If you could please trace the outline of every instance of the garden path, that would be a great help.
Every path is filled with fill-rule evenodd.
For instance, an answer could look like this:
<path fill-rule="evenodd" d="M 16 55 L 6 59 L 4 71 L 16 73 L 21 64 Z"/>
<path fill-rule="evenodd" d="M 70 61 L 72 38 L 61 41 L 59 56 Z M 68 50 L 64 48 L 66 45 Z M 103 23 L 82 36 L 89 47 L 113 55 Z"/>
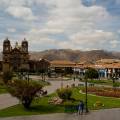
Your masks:
<path fill-rule="evenodd" d="M 19 103 L 18 99 L 17 99 L 13 97 L 9 94 L 1 94 L 0 97 L 0 109 L 2 109 L 15 105 Z"/>

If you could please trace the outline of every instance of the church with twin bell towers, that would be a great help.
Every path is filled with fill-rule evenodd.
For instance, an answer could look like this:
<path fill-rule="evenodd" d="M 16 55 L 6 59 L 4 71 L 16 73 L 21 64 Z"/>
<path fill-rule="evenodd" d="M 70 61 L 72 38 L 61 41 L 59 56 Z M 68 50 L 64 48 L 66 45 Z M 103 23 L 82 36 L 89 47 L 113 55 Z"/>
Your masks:
<path fill-rule="evenodd" d="M 29 65 L 28 61 L 29 63 L 29 57 L 28 46 L 28 42 L 25 38 L 21 43 L 21 45 L 17 44 L 19 43 L 17 41 L 14 48 L 13 46 L 12 48 L 10 40 L 7 38 L 8 39 L 4 40 L 3 45 L 3 72 L 15 71 L 16 72 L 20 70 L 21 69 L 29 69 Z"/>

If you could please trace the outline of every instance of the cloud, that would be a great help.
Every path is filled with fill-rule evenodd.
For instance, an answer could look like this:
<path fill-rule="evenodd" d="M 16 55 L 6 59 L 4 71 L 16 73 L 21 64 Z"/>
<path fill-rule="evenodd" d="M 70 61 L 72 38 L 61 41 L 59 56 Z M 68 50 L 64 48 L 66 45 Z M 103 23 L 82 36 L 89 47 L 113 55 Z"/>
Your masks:
<path fill-rule="evenodd" d="M 85 31 L 78 33 L 74 34 L 70 36 L 70 40 L 62 43 L 61 41 L 60 45 L 59 43 L 60 47 L 65 48 L 66 46 L 67 45 L 72 47 L 72 49 L 82 49 L 86 50 L 91 49 L 104 49 L 108 48 L 111 49 L 111 44 L 113 49 L 114 48 L 117 47 L 118 40 L 114 40 L 115 38 L 118 39 L 117 38 L 116 34 L 112 33 L 113 32 L 108 32 L 100 30 L 92 30 L 94 31 L 89 31 L 85 32 Z"/>
<path fill-rule="evenodd" d="M 88 26 L 87 29 L 89 26 L 93 27 L 95 21 L 99 20 L 100 19 L 104 19 L 109 17 L 109 15 L 103 7 L 95 6 L 89 7 L 89 8 L 83 5 L 82 4 L 79 0 L 74 1 L 72 0 L 66 0 L 66 2 L 63 0 L 60 1 L 58 0 L 55 2 L 54 2 L 53 6 L 56 6 L 54 7 L 49 11 L 50 15 L 47 23 L 47 26 L 51 28 L 56 28 L 54 27 L 66 29 L 72 28 L 76 28 L 76 27 L 80 29 L 85 28 L 83 27 Z"/>
<path fill-rule="evenodd" d="M 114 18 L 109 12 L 106 8 L 105 5 L 110 5 L 107 3 L 106 3 L 102 0 L 101 4 L 99 4 L 94 0 L 92 1 L 92 5 L 86 6 L 88 5 L 83 4 L 83 0 L 1 0 L 0 2 L 0 6 L 5 8 L 0 10 L 4 11 L 1 16 L 5 16 L 5 19 L 4 24 L 8 24 L 5 29 L 7 29 L 7 32 L 11 33 L 10 35 L 13 37 L 11 38 L 22 39 L 20 38 L 25 37 L 29 40 L 31 49 L 38 50 L 53 48 L 64 48 L 81 49 L 85 50 L 86 49 L 117 49 L 117 44 L 119 40 L 118 36 L 119 32 L 115 33 L 115 29 L 117 32 L 117 28 L 112 25 L 117 23 L 116 27 L 117 26 L 119 29 L 119 19 L 118 17 Z M 17 29 L 16 30 L 16 35 L 12 34 L 13 33 L 15 32 L 12 26 Z M 5 28 L 1 24 L 0 28 Z M 9 21 L 13 21 L 11 22 L 7 22 Z M 107 26 L 109 27 L 104 27 Z"/>
<path fill-rule="evenodd" d="M 39 29 L 34 28 L 32 29 L 28 32 L 28 34 L 32 34 L 43 35 L 53 34 L 53 35 L 65 32 L 63 30 L 58 28 L 54 29 L 47 28 Z"/>
<path fill-rule="evenodd" d="M 11 6 L 7 8 L 6 11 L 7 12 L 11 15 L 15 17 L 15 18 L 19 18 L 25 20 L 35 20 L 36 18 L 33 14 L 30 8 L 25 7 L 21 6 L 16 6 L 18 7 L 14 6 Z"/>
<path fill-rule="evenodd" d="M 98 21 L 103 20 L 109 19 L 111 17 L 104 8 L 99 6 L 95 6 L 87 7 L 82 4 L 79 0 L 74 1 L 72 0 L 65 0 L 67 1 L 61 0 L 62 1 L 56 0 L 51 0 L 48 2 L 39 0 L 39 5 L 41 2 L 49 6 L 49 14 L 48 18 L 43 27 L 44 28 L 36 29 L 32 28 L 27 34 L 26 36 L 31 36 L 30 38 L 34 38 L 34 41 L 37 41 L 41 46 L 47 43 L 51 43 L 58 48 L 63 48 L 82 49 L 86 49 L 91 48 L 89 49 L 96 48 L 103 48 L 103 44 L 106 42 L 109 42 L 109 38 L 113 37 L 112 33 L 108 32 L 105 32 L 101 30 L 97 30 L 96 25 Z M 63 32 L 67 39 L 64 40 L 64 41 L 59 38 L 55 38 L 51 39 L 49 35 L 63 34 Z M 46 37 L 47 39 L 49 41 L 46 41 Z M 33 37 L 32 36 L 36 36 L 35 38 Z M 100 43 L 99 45 L 97 44 Z M 38 41 L 39 39 L 39 43 Z"/>
<path fill-rule="evenodd" d="M 17 32 L 16 31 L 16 29 L 14 28 L 8 28 L 7 31 L 11 33 Z"/>
<path fill-rule="evenodd" d="M 27 6 L 30 5 L 28 6 L 32 5 L 34 0 L 0 0 L 0 5 L 7 6 L 5 7 L 12 6 Z"/>
<path fill-rule="evenodd" d="M 114 48 L 119 47 L 120 43 L 120 41 L 116 40 L 112 40 L 111 42 L 110 40 L 111 47 Z"/>
<path fill-rule="evenodd" d="M 113 15 L 111 16 L 117 16 L 115 15 L 120 16 L 120 9 L 119 4 L 120 6 L 120 0 L 82 0 L 83 4 L 87 6 L 91 6 L 95 5 L 104 7 L 104 9 L 105 7 L 107 11 L 111 14 Z"/>

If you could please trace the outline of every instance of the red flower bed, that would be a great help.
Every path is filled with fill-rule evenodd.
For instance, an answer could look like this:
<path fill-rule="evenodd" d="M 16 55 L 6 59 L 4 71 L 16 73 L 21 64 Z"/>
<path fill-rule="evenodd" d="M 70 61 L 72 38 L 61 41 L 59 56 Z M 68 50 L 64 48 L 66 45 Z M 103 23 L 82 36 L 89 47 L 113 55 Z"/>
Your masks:
<path fill-rule="evenodd" d="M 106 91 L 102 92 L 96 92 L 95 94 L 100 96 L 111 97 L 115 97 L 119 98 L 120 96 L 120 92 L 114 91 Z"/>
<path fill-rule="evenodd" d="M 115 89 L 111 88 L 102 88 L 98 87 L 100 88 L 94 87 L 88 87 L 87 92 L 93 94 L 100 96 L 111 97 L 115 97 L 119 98 L 120 96 L 120 89 L 114 88 Z M 84 92 L 85 92 L 85 89 L 81 90 Z"/>

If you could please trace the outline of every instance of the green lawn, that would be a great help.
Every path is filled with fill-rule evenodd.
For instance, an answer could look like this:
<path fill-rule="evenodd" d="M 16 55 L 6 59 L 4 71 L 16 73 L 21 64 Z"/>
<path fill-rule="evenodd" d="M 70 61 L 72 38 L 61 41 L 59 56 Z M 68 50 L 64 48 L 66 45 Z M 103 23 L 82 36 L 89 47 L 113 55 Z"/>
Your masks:
<path fill-rule="evenodd" d="M 6 93 L 7 91 L 5 86 L 4 85 L 0 85 L 0 94 Z"/>
<path fill-rule="evenodd" d="M 1 76 L 0 79 L 0 94 L 5 93 L 7 92 L 6 88 L 3 82 Z"/>
<path fill-rule="evenodd" d="M 58 95 L 54 94 L 41 98 L 38 99 L 34 101 L 30 109 L 28 110 L 24 109 L 22 105 L 18 105 L 14 106 L 1 110 L 0 111 L 0 117 L 16 116 L 27 115 L 45 114 L 50 113 L 57 113 L 70 112 L 72 111 L 66 111 L 66 107 L 64 106 L 71 106 L 78 105 L 78 104 L 80 100 L 84 100 L 85 99 L 85 95 L 80 93 L 79 92 L 80 89 L 78 88 L 74 88 L 73 90 L 73 94 L 72 98 L 73 98 L 77 99 L 73 102 L 74 101 L 69 101 L 65 102 L 61 105 L 54 105 L 48 104 L 48 101 L 51 97 L 56 96 Z M 96 96 L 88 95 L 88 108 L 92 110 L 99 109 L 119 108 L 120 106 L 120 99 L 115 98 L 111 98 Z M 94 103 L 96 103 L 96 101 L 101 101 L 104 105 L 104 107 L 100 107 L 96 108 L 94 107 Z"/>

